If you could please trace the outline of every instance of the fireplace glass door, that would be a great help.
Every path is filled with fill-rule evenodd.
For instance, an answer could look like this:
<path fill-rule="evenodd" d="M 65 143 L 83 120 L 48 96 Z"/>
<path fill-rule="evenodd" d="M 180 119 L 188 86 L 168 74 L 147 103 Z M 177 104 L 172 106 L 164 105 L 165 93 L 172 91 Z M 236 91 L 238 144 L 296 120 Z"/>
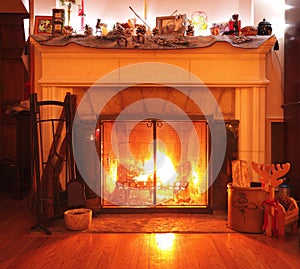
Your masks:
<path fill-rule="evenodd" d="M 153 119 L 138 122 L 130 121 L 102 121 L 100 137 L 101 173 L 102 207 L 176 207 L 181 206 L 204 207 L 208 206 L 208 176 L 207 172 L 208 160 L 208 130 L 206 121 L 162 121 Z"/>

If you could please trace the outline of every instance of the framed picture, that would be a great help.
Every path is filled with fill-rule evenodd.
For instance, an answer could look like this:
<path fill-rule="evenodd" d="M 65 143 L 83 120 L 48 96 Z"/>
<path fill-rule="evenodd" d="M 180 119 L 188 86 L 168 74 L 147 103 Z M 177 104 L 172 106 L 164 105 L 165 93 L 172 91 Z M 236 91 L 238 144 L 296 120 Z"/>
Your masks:
<path fill-rule="evenodd" d="M 185 32 L 186 28 L 185 23 L 186 19 L 186 15 L 178 15 L 176 16 L 170 16 L 156 17 L 156 27 L 161 35 L 183 35 Z"/>
<path fill-rule="evenodd" d="M 61 35 L 64 26 L 65 16 L 65 10 L 63 9 L 52 9 L 52 14 L 53 24 L 52 33 L 55 35 Z"/>
<path fill-rule="evenodd" d="M 53 22 L 53 26 L 52 33 L 54 35 L 61 35 L 63 30 L 63 26 L 64 27 L 63 23 L 57 22 Z"/>
<path fill-rule="evenodd" d="M 52 34 L 52 16 L 35 16 L 35 21 L 34 34 L 38 35 L 41 34 Z"/>
<path fill-rule="evenodd" d="M 52 9 L 53 18 L 53 22 L 59 22 L 64 23 L 65 19 L 65 10 L 63 9 Z"/>

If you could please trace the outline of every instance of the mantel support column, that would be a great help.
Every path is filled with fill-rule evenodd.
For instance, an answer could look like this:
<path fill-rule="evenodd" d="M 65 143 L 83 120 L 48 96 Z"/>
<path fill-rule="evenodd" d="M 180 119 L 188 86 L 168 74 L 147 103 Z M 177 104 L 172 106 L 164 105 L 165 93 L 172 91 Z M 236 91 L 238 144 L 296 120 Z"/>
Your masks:
<path fill-rule="evenodd" d="M 257 174 L 252 172 L 251 165 L 252 161 L 265 164 L 266 158 L 266 103 L 266 87 L 257 87 L 247 88 L 242 88 L 236 88 L 236 96 L 235 113 L 236 119 L 240 120 L 239 131 L 239 159 L 247 161 L 249 165 L 250 178 L 254 181 L 260 180 Z"/>
<path fill-rule="evenodd" d="M 65 96 L 67 92 L 70 92 L 72 95 L 74 90 L 72 87 L 65 87 L 47 86 L 42 86 L 41 88 L 41 92 L 37 92 L 39 100 L 51 100 L 64 101 Z"/>

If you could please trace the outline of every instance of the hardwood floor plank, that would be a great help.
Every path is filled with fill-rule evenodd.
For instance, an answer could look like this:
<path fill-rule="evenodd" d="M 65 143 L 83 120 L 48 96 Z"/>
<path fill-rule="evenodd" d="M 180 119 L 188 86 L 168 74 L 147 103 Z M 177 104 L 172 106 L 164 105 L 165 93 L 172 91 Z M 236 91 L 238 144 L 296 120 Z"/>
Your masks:
<path fill-rule="evenodd" d="M 116 242 L 116 246 L 114 250 L 113 248 L 112 262 L 111 264 L 112 268 L 148 268 L 148 249 L 149 243 L 148 234 L 132 234 L 130 237 L 126 234 L 119 234 L 118 238 Z"/>
<path fill-rule="evenodd" d="M 180 248 L 180 241 L 176 234 L 151 234 L 149 238 L 149 268 L 173 268 L 179 268 L 181 261 L 181 257 L 177 250 Z M 174 244 L 177 242 L 177 245 Z M 176 264 L 176 267 L 173 266 Z M 185 267 L 180 267 L 183 268 Z"/>
<path fill-rule="evenodd" d="M 94 235 L 90 238 L 91 242 L 90 241 L 88 252 L 89 250 L 89 256 L 88 254 L 87 259 L 86 268 L 112 268 L 112 264 L 113 260 L 114 250 L 117 246 L 118 239 L 119 235 L 117 234 L 97 234 L 96 236 Z"/>

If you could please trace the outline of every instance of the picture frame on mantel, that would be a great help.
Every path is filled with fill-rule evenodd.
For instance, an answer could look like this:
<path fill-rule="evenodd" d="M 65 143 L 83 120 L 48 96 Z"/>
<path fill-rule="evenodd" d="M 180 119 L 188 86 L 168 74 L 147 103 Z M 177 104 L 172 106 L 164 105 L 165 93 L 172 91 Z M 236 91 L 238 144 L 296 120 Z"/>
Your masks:
<path fill-rule="evenodd" d="M 52 23 L 52 34 L 57 35 L 61 35 L 63 30 L 65 19 L 65 10 L 63 9 L 58 9 L 54 8 L 53 10 L 52 8 L 52 18 L 53 22 Z"/>
<path fill-rule="evenodd" d="M 52 16 L 35 16 L 35 21 L 34 34 L 37 35 L 52 34 Z"/>
<path fill-rule="evenodd" d="M 173 16 L 168 16 L 156 17 L 156 27 L 161 35 L 169 35 L 171 36 L 184 35 L 186 28 L 185 26 L 186 16 L 185 14 L 181 15 Z"/>

